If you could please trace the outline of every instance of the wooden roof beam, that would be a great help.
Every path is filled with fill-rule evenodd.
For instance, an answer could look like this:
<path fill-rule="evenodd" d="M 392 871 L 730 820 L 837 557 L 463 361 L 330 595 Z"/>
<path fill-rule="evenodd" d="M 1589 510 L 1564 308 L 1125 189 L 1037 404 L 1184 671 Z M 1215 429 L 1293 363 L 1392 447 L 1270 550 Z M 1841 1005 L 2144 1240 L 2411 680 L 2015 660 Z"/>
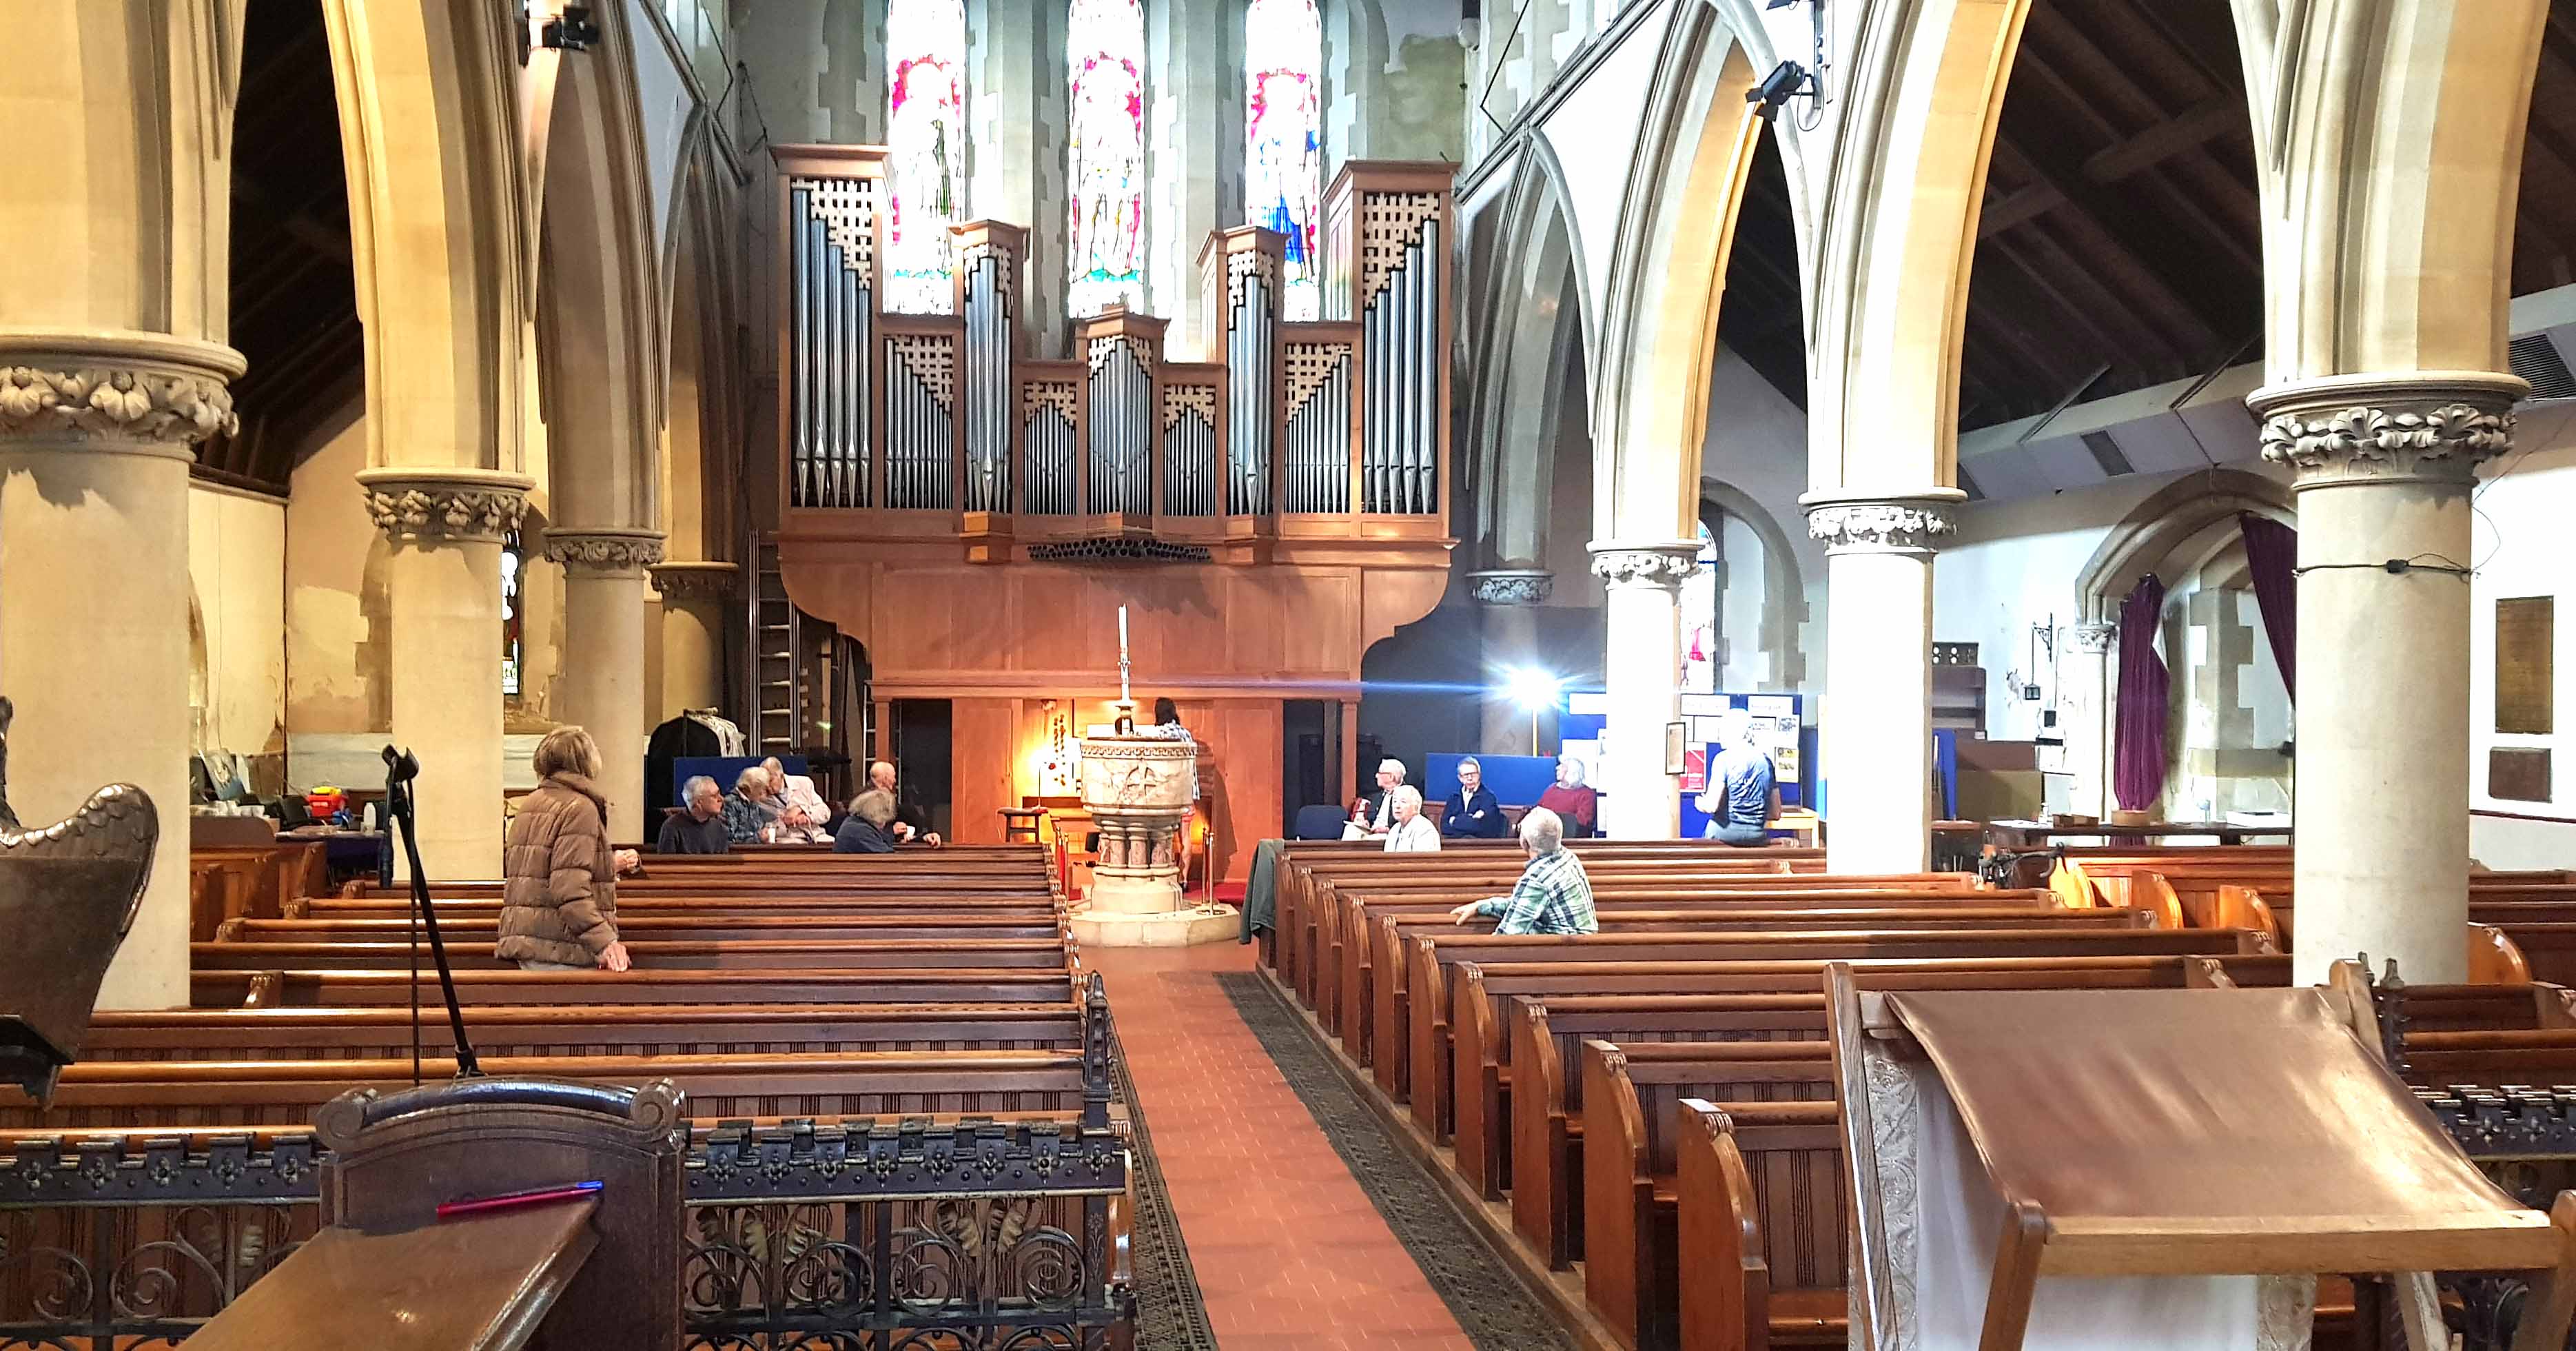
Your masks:
<path fill-rule="evenodd" d="M 2086 181 L 2107 187 L 2203 146 L 2234 129 L 2245 128 L 2247 115 L 2242 100 L 2232 96 L 2215 98 L 2138 133 L 2088 158 L 2081 169 Z M 2070 203 L 2067 193 L 2043 180 L 2013 192 L 1987 207 L 1980 220 L 1980 238 L 2017 226 Z"/>

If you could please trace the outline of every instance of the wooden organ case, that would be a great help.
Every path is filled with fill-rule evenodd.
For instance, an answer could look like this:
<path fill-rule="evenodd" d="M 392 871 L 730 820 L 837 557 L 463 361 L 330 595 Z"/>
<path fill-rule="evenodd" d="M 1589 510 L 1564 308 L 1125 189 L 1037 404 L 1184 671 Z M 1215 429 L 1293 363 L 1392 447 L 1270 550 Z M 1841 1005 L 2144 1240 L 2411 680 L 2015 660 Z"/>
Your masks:
<path fill-rule="evenodd" d="M 1064 790 L 1046 754 L 1060 728 L 1104 720 L 1117 688 L 1118 606 L 1130 607 L 1137 698 L 1173 697 L 1215 769 L 1209 843 L 1219 876 L 1241 878 L 1256 840 L 1281 831 L 1284 699 L 1323 701 L 1336 784 L 1353 779 L 1361 658 L 1369 645 L 1430 612 L 1448 583 L 1453 210 L 1450 165 L 1353 161 L 1333 181 L 1323 206 L 1320 321 L 1283 319 L 1283 237 L 1253 226 L 1214 233 L 1201 251 L 1204 353 L 1169 351 L 1166 320 L 1116 307 L 1073 323 L 1070 361 L 1030 358 L 1020 274 L 1058 260 L 1029 258 L 1023 228 L 986 220 L 957 225 L 953 315 L 881 312 L 886 154 L 873 147 L 778 147 L 776 267 L 780 461 L 775 537 L 781 580 L 797 606 L 859 641 L 869 657 L 881 754 L 888 703 L 909 697 L 952 700 L 951 826 L 960 841 L 999 839 L 999 809 Z"/>

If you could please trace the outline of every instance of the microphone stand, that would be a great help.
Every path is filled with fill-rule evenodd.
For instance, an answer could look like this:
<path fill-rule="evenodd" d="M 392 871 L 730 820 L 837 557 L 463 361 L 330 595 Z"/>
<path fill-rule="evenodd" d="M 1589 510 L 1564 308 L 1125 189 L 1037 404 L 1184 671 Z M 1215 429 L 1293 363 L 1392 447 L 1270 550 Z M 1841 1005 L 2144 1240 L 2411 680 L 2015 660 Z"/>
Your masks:
<path fill-rule="evenodd" d="M 415 1084 L 421 1080 L 421 1028 L 419 1002 L 418 931 L 426 927 L 453 1034 L 457 1079 L 481 1077 L 482 1072 L 467 1032 L 418 847 L 412 787 L 420 768 L 413 754 L 388 745 L 381 752 L 387 767 L 386 812 L 401 835 L 409 868 L 412 897 L 413 945 L 411 1001 Z"/>

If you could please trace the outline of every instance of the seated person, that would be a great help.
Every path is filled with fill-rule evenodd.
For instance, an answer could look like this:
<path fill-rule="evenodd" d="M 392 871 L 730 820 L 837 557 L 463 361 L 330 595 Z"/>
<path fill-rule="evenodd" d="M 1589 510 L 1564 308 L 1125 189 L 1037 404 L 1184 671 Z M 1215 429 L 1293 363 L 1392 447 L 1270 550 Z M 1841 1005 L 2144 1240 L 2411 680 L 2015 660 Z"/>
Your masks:
<path fill-rule="evenodd" d="M 1402 761 L 1390 757 L 1381 761 L 1376 774 L 1377 788 L 1362 798 L 1366 810 L 1356 814 L 1350 825 L 1345 828 L 1343 839 L 1356 839 L 1388 833 L 1393 827 L 1391 795 L 1394 788 L 1405 783 L 1406 771 Z"/>
<path fill-rule="evenodd" d="M 853 800 L 833 844 L 834 853 L 884 854 L 896 851 L 897 843 L 893 830 L 896 820 L 896 807 L 892 795 L 880 789 L 872 789 Z"/>
<path fill-rule="evenodd" d="M 1449 913 L 1458 925 L 1477 915 L 1499 917 L 1496 934 L 1587 934 L 1599 931 L 1593 896 L 1583 865 L 1563 844 L 1563 821 L 1551 810 L 1536 807 L 1524 816 L 1518 834 L 1529 860 L 1510 895 L 1461 904 Z"/>
<path fill-rule="evenodd" d="M 729 833 L 724 820 L 724 797 L 711 777 L 700 775 L 689 778 L 683 786 L 685 809 L 665 817 L 654 847 L 657 854 L 723 854 L 729 850 Z"/>
<path fill-rule="evenodd" d="M 1457 769 L 1459 788 L 1446 800 L 1439 833 L 1450 837 L 1498 839 L 1508 834 L 1508 823 L 1494 794 L 1482 785 L 1480 762 L 1472 756 L 1461 759 Z"/>
<path fill-rule="evenodd" d="M 1597 831 L 1598 792 L 1584 783 L 1584 771 L 1580 760 L 1571 754 L 1559 756 L 1554 784 L 1543 794 L 1536 805 L 1556 812 L 1565 823 L 1566 838 L 1589 838 Z"/>
<path fill-rule="evenodd" d="M 869 781 L 873 790 L 884 792 L 895 805 L 896 815 L 891 835 L 899 843 L 919 843 L 937 847 L 943 843 L 940 835 L 931 829 L 927 812 L 916 804 L 905 803 L 898 791 L 896 771 L 890 763 L 880 760 L 872 763 L 869 768 Z"/>
<path fill-rule="evenodd" d="M 832 813 L 808 776 L 788 776 L 780 759 L 773 757 L 764 760 L 762 767 L 769 776 L 773 800 L 780 804 L 780 839 L 785 842 L 822 843 L 833 839 L 826 827 Z"/>
<path fill-rule="evenodd" d="M 1441 847 L 1441 834 L 1423 813 L 1423 802 L 1419 790 L 1409 785 L 1398 785 L 1391 795 L 1397 825 L 1385 836 L 1385 852 L 1437 852 Z"/>
<path fill-rule="evenodd" d="M 1720 715 L 1719 753 L 1708 766 L 1709 789 L 1701 794 L 1697 802 L 1710 819 L 1702 837 L 1737 847 L 1759 847 L 1769 844 L 1768 822 L 1776 817 L 1779 805 L 1774 771 L 1769 756 L 1753 744 L 1751 716 L 1739 709 Z"/>
<path fill-rule="evenodd" d="M 767 771 L 761 765 L 751 765 L 741 771 L 734 790 L 724 801 L 722 814 L 732 844 L 769 843 L 777 837 L 781 805 L 773 793 Z"/>

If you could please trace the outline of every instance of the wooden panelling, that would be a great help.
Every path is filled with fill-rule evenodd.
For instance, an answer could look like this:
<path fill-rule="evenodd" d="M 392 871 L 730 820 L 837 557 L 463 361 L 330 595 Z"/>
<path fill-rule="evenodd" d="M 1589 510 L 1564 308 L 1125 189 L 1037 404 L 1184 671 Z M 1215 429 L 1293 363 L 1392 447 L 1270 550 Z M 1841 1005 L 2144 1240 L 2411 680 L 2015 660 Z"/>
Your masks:
<path fill-rule="evenodd" d="M 1021 756 L 1020 729 L 1021 701 L 1013 699 L 957 698 L 952 703 L 951 758 L 951 827 L 959 843 L 998 843 L 1001 839 L 999 809 L 1020 804 L 1016 767 Z"/>
<path fill-rule="evenodd" d="M 2496 733 L 2549 734 L 2554 730 L 2554 596 L 2502 598 L 2496 602 L 2494 717 Z"/>

